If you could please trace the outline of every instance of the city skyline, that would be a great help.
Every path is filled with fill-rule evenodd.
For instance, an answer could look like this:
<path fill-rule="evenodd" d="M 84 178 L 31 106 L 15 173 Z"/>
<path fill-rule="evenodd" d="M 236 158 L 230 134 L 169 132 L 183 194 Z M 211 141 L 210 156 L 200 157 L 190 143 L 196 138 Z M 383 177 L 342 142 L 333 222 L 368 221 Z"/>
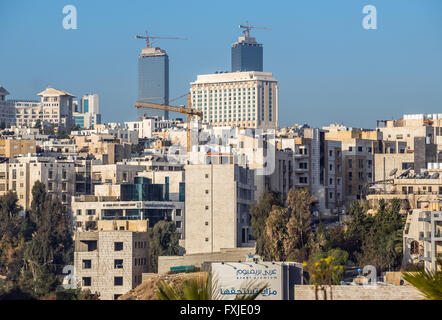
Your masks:
<path fill-rule="evenodd" d="M 37 9 L 28 1 L 0 6 L 0 35 L 9 50 L 0 51 L 0 60 L 6 62 L 0 75 L 0 82 L 11 94 L 8 99 L 36 99 L 36 94 L 48 85 L 68 91 L 78 96 L 88 92 L 97 92 L 100 96 L 104 122 L 128 121 L 136 119 L 137 113 L 133 105 L 137 98 L 137 57 L 144 44 L 133 36 L 147 29 L 152 35 L 188 37 L 189 41 L 162 41 L 155 44 L 168 52 L 170 59 L 170 100 L 189 91 L 191 82 L 196 81 L 197 75 L 229 70 L 231 46 L 241 34 L 238 24 L 249 20 L 252 25 L 270 27 L 273 31 L 252 30 L 252 36 L 264 45 L 264 72 L 271 72 L 279 81 L 280 91 L 279 110 L 280 126 L 307 123 L 312 126 L 322 126 L 336 121 L 352 127 L 374 128 L 378 119 L 389 119 L 412 113 L 438 113 L 442 100 L 440 81 L 442 77 L 442 62 L 439 58 L 442 52 L 442 24 L 438 16 L 442 5 L 437 1 L 414 1 L 404 4 L 399 1 L 373 1 L 345 1 L 338 4 L 321 1 L 279 5 L 263 11 L 260 1 L 245 14 L 243 9 L 251 3 L 236 4 L 234 13 L 227 9 L 234 4 L 228 1 L 214 5 L 213 12 L 205 12 L 195 1 L 190 5 L 179 3 L 164 5 L 134 1 L 124 6 L 112 4 L 71 1 L 78 9 L 78 30 L 63 30 L 62 25 L 64 3 L 48 0 Z M 362 8 L 368 4 L 376 5 L 378 12 L 378 30 L 364 30 L 361 25 L 363 17 Z M 40 39 L 51 39 L 58 44 L 55 50 Z M 160 14 L 143 14 L 149 10 Z M 184 99 L 172 103 L 186 103 Z M 33 59 L 28 58 L 32 49 Z"/>

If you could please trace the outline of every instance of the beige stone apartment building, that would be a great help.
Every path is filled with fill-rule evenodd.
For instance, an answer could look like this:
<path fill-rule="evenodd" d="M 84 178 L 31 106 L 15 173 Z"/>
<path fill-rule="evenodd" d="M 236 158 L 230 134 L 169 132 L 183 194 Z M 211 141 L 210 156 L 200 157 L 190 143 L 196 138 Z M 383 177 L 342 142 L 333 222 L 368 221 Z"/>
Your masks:
<path fill-rule="evenodd" d="M 0 156 L 10 158 L 23 154 L 36 153 L 36 140 L 12 139 L 0 139 Z"/>
<path fill-rule="evenodd" d="M 382 133 L 382 140 L 406 142 L 407 150 L 411 151 L 415 150 L 414 141 L 414 137 L 422 137 L 426 138 L 427 142 L 436 144 L 438 147 L 438 151 L 442 151 L 442 114 L 431 114 L 427 115 L 423 114 L 411 114 L 407 115 L 404 115 L 403 118 L 395 120 L 378 120 L 377 130 Z"/>
<path fill-rule="evenodd" d="M 66 210 L 70 206 L 71 198 L 75 192 L 75 166 L 74 161 L 65 160 L 57 160 L 53 158 L 46 158 L 30 156 L 16 158 L 13 163 L 4 163 L 0 164 L 0 194 L 3 195 L 10 191 L 16 191 L 18 198 L 18 204 L 25 210 L 29 210 L 32 202 L 32 189 L 36 181 L 44 183 L 48 193 L 60 199 Z"/>
<path fill-rule="evenodd" d="M 253 173 L 247 168 L 232 164 L 198 164 L 198 165 L 185 165 L 186 184 L 185 221 L 185 244 L 186 254 L 216 252 L 224 249 L 253 246 L 254 242 L 251 237 L 249 210 L 254 198 L 254 190 Z"/>
<path fill-rule="evenodd" d="M 125 143 L 121 143 L 117 142 L 115 138 L 111 135 L 92 134 L 90 135 L 75 135 L 74 137 L 75 143 L 79 152 L 85 152 L 92 155 L 97 159 L 101 160 L 103 164 L 114 164 L 125 159 L 129 159 L 131 156 L 131 144 Z"/>
<path fill-rule="evenodd" d="M 99 292 L 101 300 L 115 300 L 122 295 L 134 288 L 142 282 L 142 273 L 148 272 L 148 221 L 98 221 L 98 231 L 78 232 L 74 235 L 75 249 L 74 256 L 75 278 L 77 285 L 83 289 L 89 289 L 92 293 Z"/>
<path fill-rule="evenodd" d="M 348 209 L 352 201 L 359 199 L 364 195 L 364 190 L 368 183 L 372 182 L 374 178 L 374 154 L 378 151 L 380 138 L 380 134 L 375 131 L 368 131 L 350 128 L 338 129 L 333 130 L 333 127 L 324 127 L 328 130 L 325 134 L 325 140 L 341 141 L 342 159 L 343 197 L 344 201 Z"/>
<path fill-rule="evenodd" d="M 279 148 L 286 150 L 288 149 L 293 151 L 293 186 L 300 189 L 307 188 L 315 198 L 314 210 L 323 213 L 336 213 L 342 209 L 343 202 L 342 154 L 340 141 L 325 140 L 325 130 L 306 128 L 302 137 L 292 137 L 280 136 L 278 140 Z"/>

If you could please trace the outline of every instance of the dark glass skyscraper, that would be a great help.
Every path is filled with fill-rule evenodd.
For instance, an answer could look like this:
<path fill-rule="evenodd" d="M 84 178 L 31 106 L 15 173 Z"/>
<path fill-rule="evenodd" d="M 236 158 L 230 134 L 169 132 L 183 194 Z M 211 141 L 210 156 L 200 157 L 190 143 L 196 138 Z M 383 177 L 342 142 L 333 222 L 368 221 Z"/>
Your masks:
<path fill-rule="evenodd" d="M 167 53 L 159 48 L 143 48 L 142 52 L 139 56 L 138 63 L 139 89 L 138 100 L 142 101 L 168 105 L 169 103 L 169 59 Z M 164 117 L 164 119 L 169 119 L 169 112 L 165 111 L 150 109 L 139 109 L 139 116 L 157 116 Z"/>
<path fill-rule="evenodd" d="M 232 45 L 232 72 L 241 71 L 263 71 L 263 45 L 258 43 L 253 37 L 241 36 L 243 37 L 239 37 L 238 41 Z"/>

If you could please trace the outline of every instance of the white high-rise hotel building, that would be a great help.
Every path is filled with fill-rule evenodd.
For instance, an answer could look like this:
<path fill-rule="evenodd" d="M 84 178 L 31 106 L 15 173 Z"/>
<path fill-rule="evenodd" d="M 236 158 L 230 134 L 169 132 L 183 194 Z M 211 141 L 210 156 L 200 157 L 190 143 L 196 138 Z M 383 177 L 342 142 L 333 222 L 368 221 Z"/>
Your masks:
<path fill-rule="evenodd" d="M 276 129 L 278 126 L 278 85 L 277 80 L 273 78 L 272 73 L 252 71 L 247 72 L 218 73 L 205 75 L 198 75 L 196 81 L 191 84 L 191 89 L 192 107 L 203 112 L 203 122 L 209 123 L 215 126 L 224 126 L 254 128 L 269 129 Z"/>

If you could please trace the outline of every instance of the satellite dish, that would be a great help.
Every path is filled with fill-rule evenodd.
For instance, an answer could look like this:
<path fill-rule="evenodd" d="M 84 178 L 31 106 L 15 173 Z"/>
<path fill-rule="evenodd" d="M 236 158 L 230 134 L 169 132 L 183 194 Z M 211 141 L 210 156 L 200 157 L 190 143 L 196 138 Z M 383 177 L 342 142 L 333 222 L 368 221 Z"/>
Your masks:
<path fill-rule="evenodd" d="M 393 176 L 397 173 L 398 169 L 396 168 L 392 170 L 391 169 L 389 176 Z"/>

